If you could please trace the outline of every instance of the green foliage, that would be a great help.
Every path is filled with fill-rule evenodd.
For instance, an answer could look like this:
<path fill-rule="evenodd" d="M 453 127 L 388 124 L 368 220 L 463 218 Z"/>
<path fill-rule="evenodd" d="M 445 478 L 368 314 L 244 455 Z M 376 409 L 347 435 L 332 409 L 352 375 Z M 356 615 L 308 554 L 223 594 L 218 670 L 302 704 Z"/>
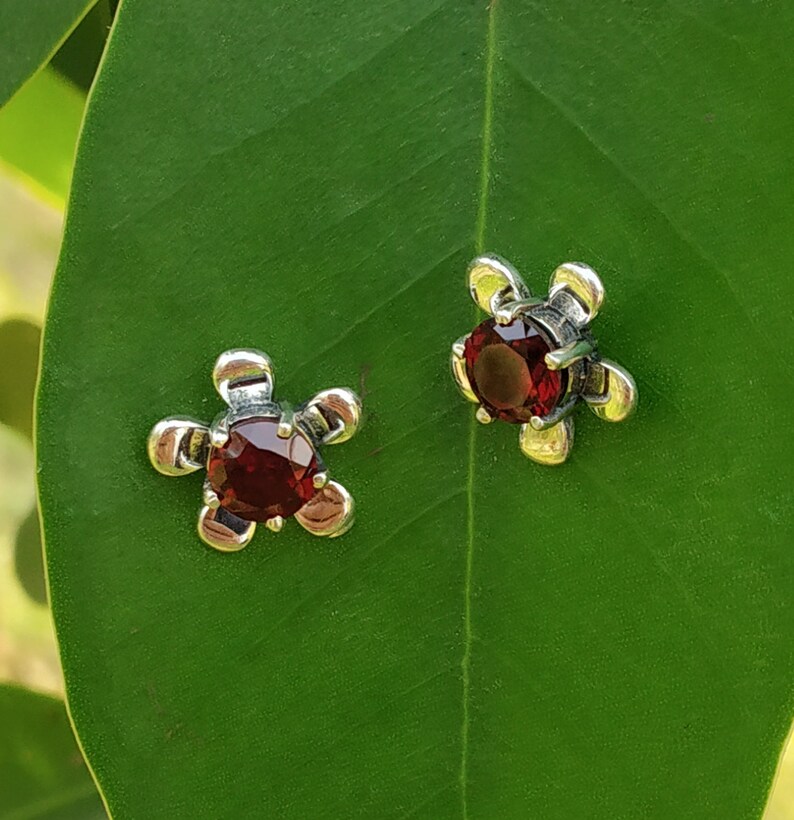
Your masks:
<path fill-rule="evenodd" d="M 26 820 L 30 818 L 45 820 L 97 820 L 106 816 L 100 800 L 74 739 L 62 701 L 10 685 L 0 685 L 0 725 L 2 729 L 2 742 L 0 746 L 0 816 L 5 820 Z"/>
<path fill-rule="evenodd" d="M 745 818 L 759 814 L 790 719 L 794 670 L 791 527 L 790 388 L 768 347 L 791 329 L 794 188 L 787 179 L 793 114 L 784 78 L 793 75 L 792 9 L 780 4 L 604 2 L 378 3 L 239 4 L 233 16 L 219 3 L 124 1 L 92 101 L 79 153 L 65 244 L 48 320 L 39 407 L 40 484 L 53 607 L 77 730 L 116 816 L 334 818 Z M 329 456 L 330 468 L 358 497 L 358 523 L 339 541 L 319 542 L 293 525 L 231 557 L 203 548 L 194 531 L 202 477 L 168 481 L 149 468 L 143 444 L 152 422 L 174 412 L 211 420 L 219 406 L 208 377 L 215 354 L 231 346 L 261 346 L 275 359 L 279 395 L 296 400 L 335 383 L 361 388 L 370 417 L 359 438 Z M 539 293 L 557 262 L 581 258 L 601 271 L 610 301 L 594 326 L 604 350 L 638 377 L 641 400 L 637 418 L 616 428 L 579 413 L 577 446 L 564 468 L 542 469 L 520 457 L 514 428 L 477 428 L 447 373 L 448 346 L 477 320 L 464 288 L 465 262 L 483 248 L 513 259 Z"/>
<path fill-rule="evenodd" d="M 89 89 L 97 70 L 113 18 L 115 3 L 110 0 L 99 0 L 75 29 L 53 57 L 51 63 L 54 68 L 84 91 Z"/>
<path fill-rule="evenodd" d="M 22 586 L 30 597 L 35 601 L 41 604 L 47 604 L 46 583 L 44 573 L 40 528 L 37 510 L 34 509 L 23 521 L 17 532 L 15 540 L 15 572 Z"/>
<path fill-rule="evenodd" d="M 85 95 L 50 67 L 36 74 L 24 87 L 0 112 L 0 160 L 38 185 L 62 208 L 67 195 L 74 159 L 75 147 L 85 105 Z"/>
<path fill-rule="evenodd" d="M 0 422 L 9 426 L 30 437 L 32 433 L 33 419 L 33 402 L 38 369 L 39 349 L 41 331 L 37 325 L 24 319 L 10 319 L 0 324 L 0 360 L 4 363 L 0 371 Z"/>
<path fill-rule="evenodd" d="M 48 62 L 50 57 L 93 4 L 94 0 L 5 0 L 0 6 L 0 107 L 4 105 L 25 81 L 35 73 L 38 68 Z"/>

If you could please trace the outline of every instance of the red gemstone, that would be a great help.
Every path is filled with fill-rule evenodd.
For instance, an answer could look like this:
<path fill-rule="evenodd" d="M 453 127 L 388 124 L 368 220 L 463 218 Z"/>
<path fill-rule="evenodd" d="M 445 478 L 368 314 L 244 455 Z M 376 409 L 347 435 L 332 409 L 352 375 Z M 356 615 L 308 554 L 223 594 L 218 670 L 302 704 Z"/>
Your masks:
<path fill-rule="evenodd" d="M 546 334 L 525 317 L 502 327 L 493 319 L 487 320 L 474 329 L 466 341 L 464 354 L 468 378 L 472 389 L 480 402 L 492 416 L 511 423 L 526 423 L 534 416 L 543 417 L 555 408 L 567 388 L 567 372 L 550 370 L 545 362 L 545 355 L 551 350 L 551 343 Z"/>
<path fill-rule="evenodd" d="M 208 466 L 208 478 L 223 507 L 240 518 L 250 521 L 265 521 L 276 516 L 287 517 L 294 515 L 317 492 L 312 479 L 320 471 L 314 447 L 302 432 L 295 430 L 289 438 L 280 438 L 277 434 L 279 420 L 271 418 L 249 418 L 232 425 L 227 443 L 222 447 L 211 449 Z"/>

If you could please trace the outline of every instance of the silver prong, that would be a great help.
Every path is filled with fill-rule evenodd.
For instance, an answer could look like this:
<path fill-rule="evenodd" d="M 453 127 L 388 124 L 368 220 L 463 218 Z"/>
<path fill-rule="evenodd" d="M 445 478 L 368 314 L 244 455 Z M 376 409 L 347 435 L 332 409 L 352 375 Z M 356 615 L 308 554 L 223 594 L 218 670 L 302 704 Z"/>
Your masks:
<path fill-rule="evenodd" d="M 494 318 L 497 324 L 501 326 L 505 326 L 511 324 L 516 318 L 522 306 L 521 302 L 509 302 L 504 304 L 495 311 Z"/>
<path fill-rule="evenodd" d="M 284 523 L 284 519 L 280 516 L 274 516 L 266 521 L 265 525 L 267 529 L 275 533 L 279 532 L 283 529 Z"/>
<path fill-rule="evenodd" d="M 199 514 L 198 523 L 198 532 L 201 539 L 209 546 L 223 552 L 237 552 L 249 544 L 255 534 L 256 523 L 242 520 L 221 507 L 214 509 L 204 505 Z"/>
<path fill-rule="evenodd" d="M 605 360 L 590 363 L 583 397 L 592 411 L 601 419 L 614 422 L 618 422 L 627 418 L 636 408 L 638 393 L 635 381 L 625 369 L 613 362 Z"/>
<path fill-rule="evenodd" d="M 203 503 L 209 508 L 214 510 L 220 508 L 220 499 L 212 487 L 208 479 L 205 479 L 203 486 L 202 493 Z"/>
<path fill-rule="evenodd" d="M 591 267 L 581 263 L 569 262 L 559 266 L 550 277 L 549 302 L 562 312 L 576 325 L 580 327 L 590 323 L 598 313 L 604 301 L 605 291 L 599 276 Z"/>
<path fill-rule="evenodd" d="M 573 444 L 574 431 L 573 420 L 569 417 L 552 426 L 542 430 L 537 430 L 529 424 L 522 425 L 519 440 L 520 449 L 529 458 L 538 463 L 546 465 L 557 465 L 563 463 L 567 458 Z"/>
<path fill-rule="evenodd" d="M 228 442 L 229 436 L 229 431 L 228 418 L 226 413 L 221 413 L 213 421 L 209 431 L 209 437 L 211 445 L 216 448 L 221 448 Z"/>
<path fill-rule="evenodd" d="M 507 262 L 491 255 L 484 255 L 474 259 L 470 264 L 468 270 L 468 282 L 470 294 L 477 305 L 484 311 L 492 315 L 505 303 L 523 300 L 531 296 L 530 290 L 516 270 Z"/>
<path fill-rule="evenodd" d="M 348 531 L 354 522 L 355 510 L 354 500 L 348 491 L 341 485 L 334 481 L 329 481 L 327 485 L 321 490 L 295 514 L 295 518 L 302 527 L 314 535 L 329 537 L 338 537 Z"/>
<path fill-rule="evenodd" d="M 584 339 L 580 339 L 569 343 L 555 350 L 551 351 L 545 355 L 545 362 L 550 370 L 560 370 L 566 368 L 590 354 L 593 350 L 593 345 L 588 341 Z"/>
<path fill-rule="evenodd" d="M 213 369 L 213 381 L 217 390 L 226 403 L 232 406 L 239 404 L 266 403 L 270 401 L 274 383 L 272 363 L 266 353 L 253 349 L 234 349 L 223 352 L 217 359 Z M 241 395 L 235 397 L 236 392 Z"/>
<path fill-rule="evenodd" d="M 572 396 L 563 404 L 556 406 L 550 413 L 543 417 L 537 416 L 532 416 L 529 423 L 532 428 L 537 431 L 541 431 L 549 429 L 557 424 L 571 413 L 577 402 L 578 396 Z"/>
<path fill-rule="evenodd" d="M 280 438 L 286 439 L 291 437 L 294 431 L 294 416 L 291 410 L 283 409 L 278 423 L 277 432 L 277 436 Z"/>
<path fill-rule="evenodd" d="M 465 336 L 455 342 L 452 346 L 450 361 L 452 373 L 459 390 L 464 397 L 469 401 L 476 404 L 478 400 L 471 387 L 464 358 L 466 337 Z"/>
<path fill-rule="evenodd" d="M 313 481 L 313 485 L 316 489 L 320 489 L 324 487 L 328 483 L 329 479 L 328 473 L 323 471 L 324 472 L 319 472 L 314 475 L 312 481 Z"/>
<path fill-rule="evenodd" d="M 350 388 L 332 388 L 320 392 L 298 409 L 295 415 L 296 422 L 306 428 L 314 439 L 324 444 L 339 444 L 349 440 L 357 431 L 361 423 L 362 415 L 362 406 L 360 398 Z"/>
<path fill-rule="evenodd" d="M 476 420 L 482 424 L 489 424 L 494 420 L 486 408 L 479 406 L 476 412 Z"/>
<path fill-rule="evenodd" d="M 509 325 L 524 314 L 530 311 L 535 306 L 543 303 L 542 299 L 529 298 L 524 300 L 505 303 L 500 306 L 494 313 L 494 318 L 497 324 L 501 326 Z"/>
<path fill-rule="evenodd" d="M 175 417 L 161 420 L 152 428 L 147 441 L 147 452 L 152 466 L 163 475 L 177 476 L 191 473 L 206 466 L 210 442 L 209 429 L 205 424 L 186 417 Z"/>

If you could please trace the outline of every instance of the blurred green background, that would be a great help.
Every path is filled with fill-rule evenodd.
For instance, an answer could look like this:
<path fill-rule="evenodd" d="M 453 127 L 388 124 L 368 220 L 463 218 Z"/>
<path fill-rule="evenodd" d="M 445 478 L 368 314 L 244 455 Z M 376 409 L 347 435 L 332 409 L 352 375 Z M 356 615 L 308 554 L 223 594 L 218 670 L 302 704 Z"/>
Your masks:
<path fill-rule="evenodd" d="M 51 277 L 56 263 L 74 153 L 87 93 L 99 60 L 111 17 L 111 3 L 100 3 L 72 34 L 47 67 L 31 78 L 0 112 L 0 728 L 0 818 L 89 818 L 104 814 L 70 728 L 62 699 L 63 687 L 56 644 L 48 609 L 35 498 L 32 411 L 41 331 Z M 765 816 L 769 820 L 794 820 L 794 754 L 790 751 L 783 758 Z"/>

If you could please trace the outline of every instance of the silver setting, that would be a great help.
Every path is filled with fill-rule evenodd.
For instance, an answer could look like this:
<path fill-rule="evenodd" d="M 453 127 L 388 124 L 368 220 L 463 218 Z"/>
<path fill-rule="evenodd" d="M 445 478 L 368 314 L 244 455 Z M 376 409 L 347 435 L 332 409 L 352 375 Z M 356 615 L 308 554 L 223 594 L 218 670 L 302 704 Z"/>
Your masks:
<path fill-rule="evenodd" d="M 355 513 L 355 506 L 353 498 L 345 488 L 336 482 L 331 481 L 310 500 L 295 516 L 299 524 L 310 533 L 320 536 L 337 537 L 347 532 L 354 523 Z"/>
<path fill-rule="evenodd" d="M 476 417 L 477 421 L 484 425 L 489 424 L 495 419 L 493 417 L 490 413 L 485 407 L 479 406 L 476 412 Z"/>
<path fill-rule="evenodd" d="M 333 388 L 319 393 L 299 408 L 295 414 L 295 422 L 306 429 L 312 437 L 322 444 L 339 444 L 348 441 L 357 431 L 361 423 L 362 415 L 362 407 L 360 398 L 350 388 Z"/>
<path fill-rule="evenodd" d="M 213 382 L 222 399 L 232 408 L 249 402 L 256 403 L 269 402 L 273 393 L 274 383 L 272 363 L 267 355 L 258 350 L 246 349 L 235 349 L 223 352 L 217 359 L 213 369 Z"/>
<path fill-rule="evenodd" d="M 163 475 L 177 476 L 195 472 L 206 465 L 210 443 L 210 432 L 207 425 L 187 417 L 165 418 L 153 426 L 147 441 L 147 453 L 154 468 Z"/>
<path fill-rule="evenodd" d="M 272 532 L 277 533 L 281 531 L 284 525 L 284 519 L 280 516 L 275 516 L 267 520 L 265 524 L 266 528 Z"/>
<path fill-rule="evenodd" d="M 530 290 L 516 270 L 507 262 L 495 256 L 479 256 L 470 263 L 468 270 L 468 283 L 471 296 L 481 309 L 494 316 L 504 304 L 528 299 L 531 295 Z"/>
<path fill-rule="evenodd" d="M 502 326 L 507 326 L 520 317 L 525 310 L 533 304 L 522 301 L 513 301 L 511 302 L 503 303 L 494 313 L 493 315 L 497 323 Z"/>
<path fill-rule="evenodd" d="M 222 447 L 227 443 L 229 436 L 229 413 L 223 412 L 214 419 L 209 430 L 209 436 L 212 447 L 218 448 Z"/>
<path fill-rule="evenodd" d="M 452 344 L 450 363 L 453 376 L 460 392 L 467 400 L 473 403 L 480 403 L 472 390 L 470 384 L 466 369 L 466 365 L 464 357 L 466 337 L 463 337 Z"/>
<path fill-rule="evenodd" d="M 551 276 L 549 290 L 549 302 L 566 314 L 579 327 L 589 324 L 596 316 L 604 302 L 605 294 L 604 288 L 599 276 L 592 268 L 582 263 L 568 262 L 559 266 Z"/>
<path fill-rule="evenodd" d="M 315 453 L 321 444 L 337 444 L 349 440 L 360 427 L 362 414 L 361 400 L 349 388 L 333 388 L 319 393 L 295 411 L 273 400 L 273 369 L 269 356 L 257 350 L 236 349 L 220 354 L 213 369 L 213 383 L 228 407 L 208 425 L 186 417 L 165 418 L 152 428 L 147 441 L 147 453 L 154 468 L 163 475 L 178 476 L 206 468 L 213 448 L 222 448 L 228 441 L 233 427 L 237 422 L 251 418 L 278 419 L 278 436 L 285 438 L 298 434 L 305 436 Z M 336 537 L 347 531 L 353 523 L 354 502 L 348 491 L 331 479 L 317 452 L 320 471 L 312 478 L 316 493 L 295 516 L 306 531 L 319 536 Z M 243 549 L 253 538 L 257 523 L 243 519 L 227 510 L 207 477 L 202 488 L 203 506 L 198 517 L 198 534 L 206 544 L 222 552 L 234 552 Z M 273 532 L 280 532 L 285 522 L 281 516 L 274 516 L 265 522 L 265 528 Z"/>
<path fill-rule="evenodd" d="M 574 434 L 573 420 L 568 417 L 558 423 L 539 430 L 528 424 L 521 425 L 519 444 L 521 451 L 529 458 L 538 463 L 551 466 L 562 464 L 567 458 L 573 444 Z"/>
<path fill-rule="evenodd" d="M 294 415 L 292 411 L 286 408 L 283 408 L 278 424 L 277 433 L 279 438 L 287 439 L 291 437 L 295 430 L 294 419 Z"/>
<path fill-rule="evenodd" d="M 635 410 L 637 401 L 637 389 L 635 381 L 626 370 L 613 362 L 603 359 L 592 364 L 583 398 L 594 413 L 601 419 L 612 422 L 624 421 Z"/>
<path fill-rule="evenodd" d="M 583 359 L 593 352 L 593 344 L 588 340 L 584 339 L 580 339 L 569 343 L 546 354 L 545 361 L 549 369 L 554 370 L 560 370 L 568 368 L 575 363 Z"/>
<path fill-rule="evenodd" d="M 236 552 L 247 546 L 252 539 L 256 529 L 256 522 L 247 522 L 229 513 L 221 507 L 214 509 L 204 505 L 199 514 L 198 521 L 198 533 L 202 541 L 209 546 L 222 552 Z"/>
<path fill-rule="evenodd" d="M 542 417 L 536 416 L 531 417 L 529 424 L 532 428 L 538 431 L 546 430 L 554 426 L 570 415 L 577 403 L 578 395 L 569 395 L 567 400 L 564 400 L 547 415 Z"/>
<path fill-rule="evenodd" d="M 472 300 L 502 326 L 522 318 L 536 326 L 545 337 L 551 349 L 544 359 L 549 370 L 564 371 L 567 377 L 567 387 L 557 406 L 545 417 L 533 416 L 529 422 L 521 425 L 520 448 L 531 459 L 542 464 L 560 464 L 568 458 L 573 442 L 573 421 L 569 416 L 578 402 L 583 399 L 597 416 L 608 421 L 622 421 L 630 415 L 637 403 L 637 387 L 629 373 L 619 365 L 601 358 L 589 327 L 604 302 L 604 287 L 596 271 L 581 263 L 563 263 L 551 275 L 549 294 L 546 299 L 534 298 L 515 268 L 499 257 L 486 255 L 477 257 L 468 268 L 468 284 Z M 452 374 L 461 393 L 467 400 L 477 404 L 476 419 L 485 425 L 493 420 L 493 412 L 481 404 L 470 383 L 463 356 L 467 335 L 453 343 L 451 355 Z"/>
<path fill-rule="evenodd" d="M 212 488 L 208 478 L 205 478 L 202 491 L 202 497 L 204 505 L 214 510 L 218 509 L 220 506 L 220 500 L 218 496 Z"/>

